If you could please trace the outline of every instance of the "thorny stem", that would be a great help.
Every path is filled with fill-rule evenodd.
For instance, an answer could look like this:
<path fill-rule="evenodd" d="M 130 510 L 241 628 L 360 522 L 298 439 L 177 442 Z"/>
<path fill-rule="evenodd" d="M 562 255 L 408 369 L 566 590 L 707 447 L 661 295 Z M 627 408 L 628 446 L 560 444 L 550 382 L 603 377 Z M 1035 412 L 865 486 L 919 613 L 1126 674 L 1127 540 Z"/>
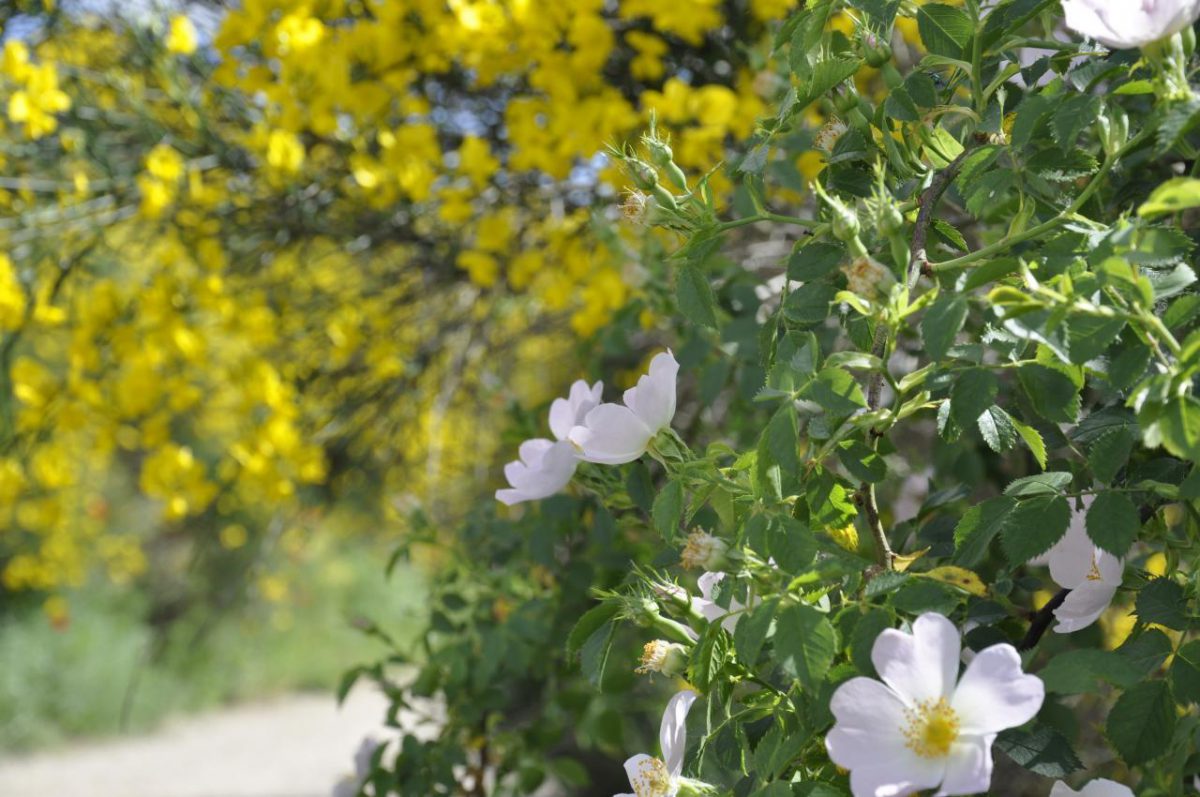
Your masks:
<path fill-rule="evenodd" d="M 891 548 L 880 518 L 873 484 L 865 483 L 860 489 L 868 524 L 875 542 L 878 560 L 881 566 L 888 570 L 893 570 L 896 555 Z"/>

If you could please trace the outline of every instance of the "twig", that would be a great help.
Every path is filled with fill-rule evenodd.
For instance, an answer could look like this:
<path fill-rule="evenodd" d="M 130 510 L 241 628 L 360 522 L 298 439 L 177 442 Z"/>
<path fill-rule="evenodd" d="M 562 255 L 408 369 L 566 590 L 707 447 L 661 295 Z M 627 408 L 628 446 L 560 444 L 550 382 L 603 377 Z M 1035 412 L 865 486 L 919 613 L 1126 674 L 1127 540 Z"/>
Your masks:
<path fill-rule="evenodd" d="M 910 245 L 906 284 L 909 291 L 913 290 L 928 260 L 926 250 L 928 233 L 938 201 L 956 176 L 969 149 L 965 150 L 936 175 L 919 196 L 919 208 Z M 880 518 L 874 486 L 863 482 L 858 492 L 860 502 L 864 508 L 869 526 L 875 541 L 880 564 L 888 570 L 894 569 L 895 554 L 891 548 Z M 888 326 L 882 320 L 877 324 L 874 334 L 871 352 L 882 363 L 881 370 L 873 372 L 868 383 L 867 402 L 869 411 L 876 411 L 879 407 L 886 366 L 885 353 L 888 343 Z"/>
<path fill-rule="evenodd" d="M 1018 650 L 1025 651 L 1035 647 L 1050 625 L 1054 618 L 1054 611 L 1061 606 L 1070 591 L 1064 588 L 1059 590 L 1042 608 L 1032 616 L 1029 629 L 1025 636 L 1018 645 Z"/>

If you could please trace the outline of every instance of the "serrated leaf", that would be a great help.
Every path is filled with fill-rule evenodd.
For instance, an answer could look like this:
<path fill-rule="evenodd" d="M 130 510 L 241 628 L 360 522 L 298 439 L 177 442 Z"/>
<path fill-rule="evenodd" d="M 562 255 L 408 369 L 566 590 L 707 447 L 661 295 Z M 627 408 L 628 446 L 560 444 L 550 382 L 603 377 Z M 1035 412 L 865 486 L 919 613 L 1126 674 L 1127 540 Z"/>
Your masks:
<path fill-rule="evenodd" d="M 1158 215 L 1174 213 L 1194 207 L 1200 206 L 1200 179 L 1189 177 L 1177 177 L 1168 180 L 1154 189 L 1150 196 L 1138 209 L 1137 214 L 1142 217 L 1153 217 Z"/>
<path fill-rule="evenodd" d="M 1060 496 L 1040 495 L 1020 501 L 1005 522 L 1001 534 L 1001 548 L 1011 565 L 1019 566 L 1044 553 L 1063 537 L 1070 522 L 1071 512 L 1067 501 Z"/>
<path fill-rule="evenodd" d="M 734 636 L 734 647 L 739 659 L 746 667 L 754 668 L 766 639 L 780 599 L 776 596 L 767 599 L 742 616 L 735 627 Z"/>
<path fill-rule="evenodd" d="M 1106 726 L 1107 737 L 1128 765 L 1136 765 L 1148 762 L 1167 752 L 1177 719 L 1174 704 L 1166 681 L 1150 681 L 1133 686 L 1124 692 L 1110 711 Z"/>
<path fill-rule="evenodd" d="M 1054 471 L 1020 478 L 1013 481 L 1006 488 L 1003 494 L 1016 498 L 1023 498 L 1038 495 L 1055 495 L 1063 491 L 1072 482 L 1072 474 L 1068 472 Z"/>
<path fill-rule="evenodd" d="M 1082 764 L 1066 739 L 1054 729 L 1044 725 L 1037 725 L 1032 730 L 1012 729 L 1001 732 L 996 739 L 996 747 L 1009 756 L 1014 762 L 1028 770 L 1045 777 L 1062 778 L 1082 768 Z"/>
<path fill-rule="evenodd" d="M 619 608 L 618 604 L 606 602 L 596 605 L 584 613 L 575 624 L 568 635 L 566 646 L 566 653 L 569 658 L 574 658 L 580 651 L 586 640 L 600 627 L 615 616 Z"/>
<path fill-rule="evenodd" d="M 1016 507 L 1017 503 L 1015 499 L 1001 495 L 970 507 L 955 527 L 954 536 L 956 550 L 954 560 L 958 564 L 968 567 L 972 567 L 982 562 L 986 555 L 990 542 L 1003 528 L 1008 517 Z"/>
<path fill-rule="evenodd" d="M 960 8 L 936 3 L 927 3 L 919 8 L 917 20 L 919 34 L 926 49 L 933 54 L 960 59 L 971 41 L 974 31 L 974 26 L 969 16 Z"/>
<path fill-rule="evenodd" d="M 1016 149 L 1022 149 L 1028 145 L 1037 130 L 1054 109 L 1054 103 L 1042 94 L 1026 95 L 1023 102 L 1018 106 L 1015 119 L 1010 134 L 1011 145 Z"/>
<path fill-rule="evenodd" d="M 860 385 L 848 371 L 837 367 L 830 367 L 821 370 L 802 392 L 802 396 L 814 401 L 831 414 L 837 416 L 848 415 L 867 405 Z"/>
<path fill-rule="evenodd" d="M 581 669 L 588 681 L 599 691 L 602 687 L 604 675 L 607 665 L 616 628 L 616 622 L 610 618 L 590 634 L 580 649 L 581 661 Z"/>
<path fill-rule="evenodd" d="M 828 243 L 813 243 L 795 250 L 788 259 L 787 271 L 788 279 L 805 282 L 818 279 L 834 272 L 846 257 L 844 247 Z"/>
<path fill-rule="evenodd" d="M 988 369 L 972 368 L 963 372 L 951 387 L 950 398 L 951 416 L 960 427 L 970 429 L 983 412 L 994 403 L 998 390 L 998 383 L 996 378 Z"/>
<path fill-rule="evenodd" d="M 789 294 L 784 305 L 784 314 L 787 319 L 798 325 L 812 326 L 822 322 L 829 316 L 829 304 L 834 301 L 837 291 L 834 286 L 824 282 L 810 282 L 800 286 Z"/>
<path fill-rule="evenodd" d="M 1015 446 L 1019 438 L 1016 428 L 1012 422 L 1012 417 L 1000 407 L 993 405 L 983 412 L 977 419 L 977 426 L 986 444 L 996 453 L 1002 453 L 1009 450 Z"/>
<path fill-rule="evenodd" d="M 828 619 L 814 608 L 804 604 L 794 604 L 781 610 L 777 616 L 775 642 L 775 653 L 782 669 L 786 674 L 798 681 L 806 691 L 815 691 L 829 669 L 836 651 L 836 639 L 834 630 Z"/>
<path fill-rule="evenodd" d="M 1155 579 L 1139 590 L 1135 606 L 1138 619 L 1146 624 L 1156 624 L 1180 631 L 1188 629 L 1187 606 L 1183 588 L 1170 578 L 1161 577 Z"/>
<path fill-rule="evenodd" d="M 966 202 L 967 210 L 976 218 L 982 218 L 988 210 L 993 210 L 1003 203 L 1009 194 L 1017 185 L 1016 175 L 1009 169 L 998 169 L 984 174 L 972 183 L 967 189 Z"/>
<path fill-rule="evenodd" d="M 716 300 L 708 281 L 699 268 L 689 263 L 680 267 L 677 273 L 676 296 L 680 312 L 693 323 L 712 328 L 717 328 Z"/>
<path fill-rule="evenodd" d="M 1200 401 L 1191 396 L 1182 396 L 1170 399 L 1162 409 L 1156 424 L 1163 445 L 1170 453 L 1195 463 L 1200 463 Z"/>
<path fill-rule="evenodd" d="M 1052 117 L 1051 128 L 1056 141 L 1063 153 L 1073 149 L 1081 131 L 1096 121 L 1101 107 L 1101 99 L 1095 96 L 1075 94 L 1058 101 Z"/>
<path fill-rule="evenodd" d="M 806 83 L 802 84 L 800 105 L 806 105 L 821 97 L 843 81 L 853 76 L 861 66 L 863 62 L 858 59 L 844 58 L 830 58 L 819 62 L 814 66 Z"/>
<path fill-rule="evenodd" d="M 1078 417 L 1081 405 L 1079 389 L 1070 377 L 1057 368 L 1037 363 L 1022 364 L 1017 370 L 1019 381 L 1029 398 L 1033 409 L 1046 420 L 1056 423 L 1074 423 Z"/>
<path fill-rule="evenodd" d="M 676 535 L 682 518 L 683 510 L 683 488 L 681 482 L 672 480 L 654 498 L 651 515 L 655 529 L 661 534 L 668 545 L 673 544 Z"/>
<path fill-rule="evenodd" d="M 1097 687 L 1096 680 L 1100 679 L 1122 688 L 1133 685 L 1141 679 L 1141 673 L 1126 658 L 1114 652 L 1090 648 L 1062 651 L 1053 657 L 1037 675 L 1042 679 L 1047 692 L 1069 695 L 1093 692 Z"/>
<path fill-rule="evenodd" d="M 846 469 L 852 476 L 860 481 L 868 483 L 876 483 L 882 481 L 887 475 L 887 465 L 883 458 L 876 451 L 860 441 L 844 441 L 837 449 L 838 458 Z"/>
<path fill-rule="evenodd" d="M 1034 428 L 1010 416 L 1010 421 L 1020 437 L 1037 462 L 1040 468 L 1044 470 L 1047 465 L 1047 450 L 1041 434 Z"/>
<path fill-rule="evenodd" d="M 960 295 L 944 293 L 936 299 L 926 312 L 921 322 L 921 331 L 927 353 L 931 360 L 942 360 L 954 342 L 955 337 L 962 327 L 968 315 L 969 307 L 966 298 Z"/>
<path fill-rule="evenodd" d="M 1171 685 L 1176 699 L 1181 703 L 1200 704 L 1200 640 L 1192 640 L 1181 647 L 1174 657 L 1170 670 Z"/>
<path fill-rule="evenodd" d="M 1128 460 L 1134 441 L 1134 436 L 1131 428 L 1122 426 L 1110 430 L 1098 436 L 1089 448 L 1088 457 L 1089 465 L 1095 478 L 1102 483 L 1108 484 L 1112 482 Z"/>
<path fill-rule="evenodd" d="M 1124 493 L 1105 492 L 1096 495 L 1087 511 L 1086 526 L 1088 535 L 1097 546 L 1119 558 L 1125 556 L 1141 527 L 1140 517 L 1137 509 Z"/>

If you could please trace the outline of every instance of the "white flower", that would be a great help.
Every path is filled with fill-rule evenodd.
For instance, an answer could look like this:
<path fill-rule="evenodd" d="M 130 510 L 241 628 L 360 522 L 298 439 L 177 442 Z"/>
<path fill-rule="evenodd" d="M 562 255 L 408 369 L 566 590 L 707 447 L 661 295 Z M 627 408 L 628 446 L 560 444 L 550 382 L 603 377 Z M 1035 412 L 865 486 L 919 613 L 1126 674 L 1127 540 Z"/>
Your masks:
<path fill-rule="evenodd" d="M 959 680 L 960 635 L 954 625 L 942 615 L 926 612 L 913 623 L 911 634 L 887 628 L 875 640 L 871 659 L 883 682 L 858 676 L 837 687 L 830 705 L 837 722 L 826 738 L 826 747 L 834 764 L 849 770 L 853 797 L 901 797 L 927 789 L 939 789 L 935 795 L 968 795 L 988 791 L 993 766 L 991 748 L 998 732 L 1024 724 L 1039 711 L 1045 694 L 1040 678 L 1022 673 L 1019 654 L 1010 644 L 996 644 L 978 653 Z"/>
<path fill-rule="evenodd" d="M 1068 530 L 1062 539 L 1052 547 L 1045 557 L 1049 565 L 1051 576 L 1058 585 L 1070 591 L 1061 606 L 1053 612 L 1058 621 L 1054 629 L 1057 633 L 1069 633 L 1080 630 L 1092 624 L 1108 607 L 1122 581 L 1123 561 L 1096 547 L 1086 533 L 1085 518 L 1090 501 L 1085 499 L 1085 508 L 1074 513 Z"/>
<path fill-rule="evenodd" d="M 1053 786 L 1049 797 L 1134 797 L 1134 793 L 1129 787 L 1107 779 L 1095 779 L 1086 784 L 1081 791 L 1076 791 L 1067 786 L 1063 781 L 1057 781 Z"/>
<path fill-rule="evenodd" d="M 1062 4 L 1067 26 L 1082 35 L 1096 40 L 1109 47 L 1117 49 L 1140 47 L 1171 35 L 1191 25 L 1200 15 L 1200 0 L 1063 0 Z"/>
<path fill-rule="evenodd" d="M 549 414 L 549 424 L 555 440 L 536 438 L 523 442 L 519 448 L 519 459 L 507 464 L 504 471 L 511 488 L 496 491 L 496 499 L 508 505 L 549 497 L 560 491 L 570 482 L 578 463 L 578 454 L 575 448 L 567 439 L 569 431 L 600 403 L 602 383 L 598 381 L 590 388 L 584 380 L 578 380 L 572 385 L 567 398 L 558 398 L 552 402 Z"/>
<path fill-rule="evenodd" d="M 674 797 L 679 792 L 686 742 L 686 717 L 697 696 L 695 692 L 687 690 L 678 693 L 669 700 L 665 709 L 660 728 L 660 745 L 663 758 L 659 759 L 643 754 L 634 755 L 625 762 L 624 766 L 634 793 L 617 795 L 615 797 Z"/>
<path fill-rule="evenodd" d="M 642 455 L 657 432 L 669 426 L 676 410 L 676 379 L 679 366 L 671 352 L 667 351 L 657 355 L 651 360 L 648 373 L 640 378 L 636 386 L 625 391 L 622 404 L 604 403 L 590 410 L 581 423 L 570 430 L 569 439 L 577 448 L 585 461 L 607 464 L 622 464 L 636 460 Z"/>

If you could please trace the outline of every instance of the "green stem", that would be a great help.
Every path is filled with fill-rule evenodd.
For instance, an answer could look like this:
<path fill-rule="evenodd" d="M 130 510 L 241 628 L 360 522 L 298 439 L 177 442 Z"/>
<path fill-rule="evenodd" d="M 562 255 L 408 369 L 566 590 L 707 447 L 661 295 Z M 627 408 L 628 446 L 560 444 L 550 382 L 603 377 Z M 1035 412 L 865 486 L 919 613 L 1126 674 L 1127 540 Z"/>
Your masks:
<path fill-rule="evenodd" d="M 767 212 L 762 212 L 755 215 L 742 218 L 723 223 L 717 226 L 716 231 L 720 232 L 764 221 L 772 221 L 780 223 L 811 228 L 816 226 L 820 223 L 813 219 L 802 218 Z"/>

